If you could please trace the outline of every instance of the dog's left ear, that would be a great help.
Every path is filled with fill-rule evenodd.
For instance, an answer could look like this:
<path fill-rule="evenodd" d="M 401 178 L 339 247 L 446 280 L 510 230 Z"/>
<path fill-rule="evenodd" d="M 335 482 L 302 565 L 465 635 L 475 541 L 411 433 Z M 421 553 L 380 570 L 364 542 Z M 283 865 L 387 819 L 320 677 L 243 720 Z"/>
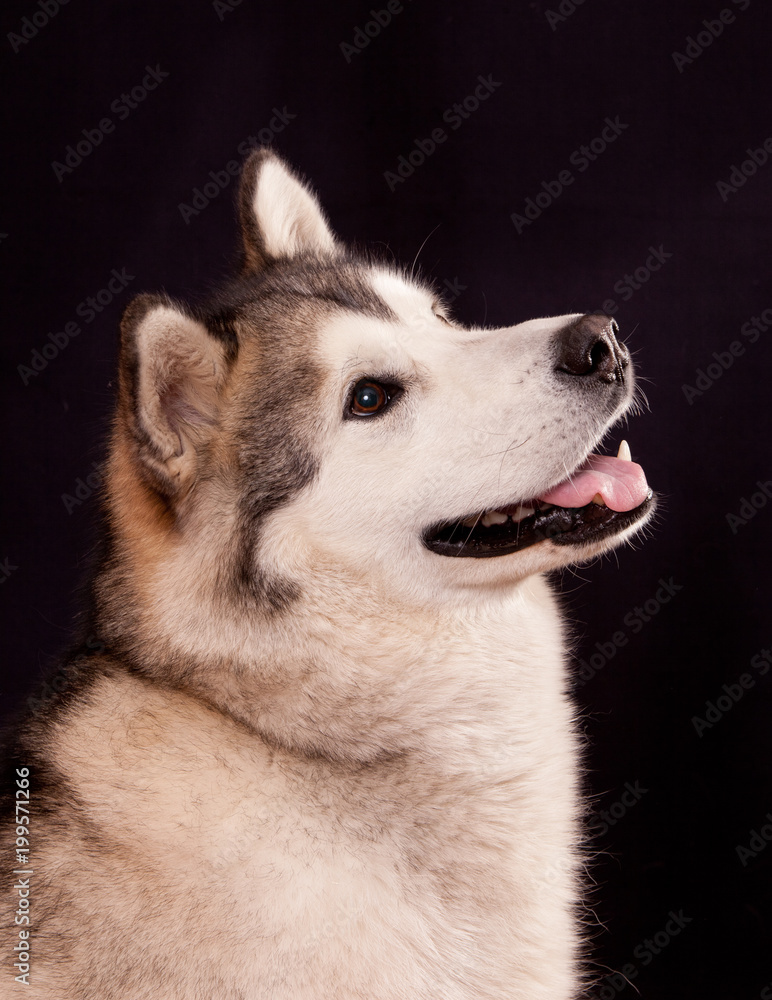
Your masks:
<path fill-rule="evenodd" d="M 141 295 L 132 301 L 125 311 L 121 325 L 118 426 L 124 430 L 145 479 L 149 479 L 158 492 L 170 499 L 176 497 L 197 478 L 200 451 L 207 446 L 217 431 L 220 403 L 235 345 L 215 335 L 182 305 L 160 295 Z"/>
<path fill-rule="evenodd" d="M 243 244 L 244 272 L 257 271 L 276 260 L 291 258 L 301 254 L 327 255 L 335 251 L 336 243 L 323 212 L 314 194 L 270 148 L 261 148 L 253 152 L 244 163 L 239 194 L 239 211 Z"/>

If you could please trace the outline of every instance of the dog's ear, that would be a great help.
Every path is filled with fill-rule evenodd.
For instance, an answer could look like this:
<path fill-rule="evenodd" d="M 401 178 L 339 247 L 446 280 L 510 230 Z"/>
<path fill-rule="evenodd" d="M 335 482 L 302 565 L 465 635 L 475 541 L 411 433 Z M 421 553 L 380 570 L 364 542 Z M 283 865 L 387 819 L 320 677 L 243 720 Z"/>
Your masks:
<path fill-rule="evenodd" d="M 269 147 L 254 150 L 243 166 L 239 196 L 239 210 L 242 238 L 244 272 L 258 271 L 273 261 L 307 253 L 325 255 L 333 253 L 336 243 L 325 216 L 314 194 Z"/>
<path fill-rule="evenodd" d="M 231 358 L 235 353 L 235 344 L 214 335 L 182 306 L 163 296 L 141 295 L 130 303 L 122 318 L 118 422 L 127 432 L 144 471 L 158 491 L 170 498 L 184 490 L 195 478 L 199 452 L 211 438 L 218 421 L 221 396 Z"/>

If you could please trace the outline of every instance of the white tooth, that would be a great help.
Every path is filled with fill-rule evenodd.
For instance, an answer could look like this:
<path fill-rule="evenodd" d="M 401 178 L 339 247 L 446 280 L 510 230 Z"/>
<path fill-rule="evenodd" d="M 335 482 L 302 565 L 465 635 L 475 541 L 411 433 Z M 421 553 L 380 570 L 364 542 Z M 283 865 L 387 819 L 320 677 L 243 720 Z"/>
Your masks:
<path fill-rule="evenodd" d="M 520 505 L 511 517 L 514 522 L 518 522 L 523 519 L 530 516 L 535 513 L 535 508 Z"/>
<path fill-rule="evenodd" d="M 602 506 L 606 505 L 600 493 L 596 493 L 591 502 L 597 505 Z"/>
<path fill-rule="evenodd" d="M 626 440 L 622 440 L 619 447 L 617 458 L 621 459 L 625 461 L 631 461 L 631 452 L 628 444 Z"/>
<path fill-rule="evenodd" d="M 508 520 L 508 516 L 498 511 L 494 510 L 486 513 L 482 518 L 481 522 L 484 527 L 489 527 L 495 524 L 503 524 Z"/>
<path fill-rule="evenodd" d="M 467 527 L 472 528 L 476 526 L 479 520 L 477 516 L 472 516 L 465 519 L 460 522 L 462 525 Z"/>

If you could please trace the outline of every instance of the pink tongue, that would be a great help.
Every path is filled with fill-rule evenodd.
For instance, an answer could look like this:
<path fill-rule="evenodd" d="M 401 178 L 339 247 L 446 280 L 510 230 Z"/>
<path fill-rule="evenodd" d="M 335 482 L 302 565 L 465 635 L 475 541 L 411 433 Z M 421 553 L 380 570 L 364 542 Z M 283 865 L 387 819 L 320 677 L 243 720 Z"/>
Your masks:
<path fill-rule="evenodd" d="M 571 478 L 559 484 L 549 492 L 539 497 L 542 501 L 559 506 L 576 508 L 586 506 L 598 492 L 602 497 L 607 507 L 617 512 L 633 510 L 645 501 L 649 491 L 644 472 L 639 464 L 613 457 L 593 454 Z"/>

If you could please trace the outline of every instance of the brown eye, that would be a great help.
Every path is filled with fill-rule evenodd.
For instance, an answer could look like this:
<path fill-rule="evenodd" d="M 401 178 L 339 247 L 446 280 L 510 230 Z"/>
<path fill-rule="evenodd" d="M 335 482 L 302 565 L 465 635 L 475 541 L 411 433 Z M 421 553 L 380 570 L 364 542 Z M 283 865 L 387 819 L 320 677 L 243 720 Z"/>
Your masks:
<path fill-rule="evenodd" d="M 361 380 L 354 387 L 351 400 L 350 409 L 351 413 L 361 416 L 367 416 L 375 414 L 382 410 L 389 401 L 389 395 L 385 387 L 375 381 Z"/>

